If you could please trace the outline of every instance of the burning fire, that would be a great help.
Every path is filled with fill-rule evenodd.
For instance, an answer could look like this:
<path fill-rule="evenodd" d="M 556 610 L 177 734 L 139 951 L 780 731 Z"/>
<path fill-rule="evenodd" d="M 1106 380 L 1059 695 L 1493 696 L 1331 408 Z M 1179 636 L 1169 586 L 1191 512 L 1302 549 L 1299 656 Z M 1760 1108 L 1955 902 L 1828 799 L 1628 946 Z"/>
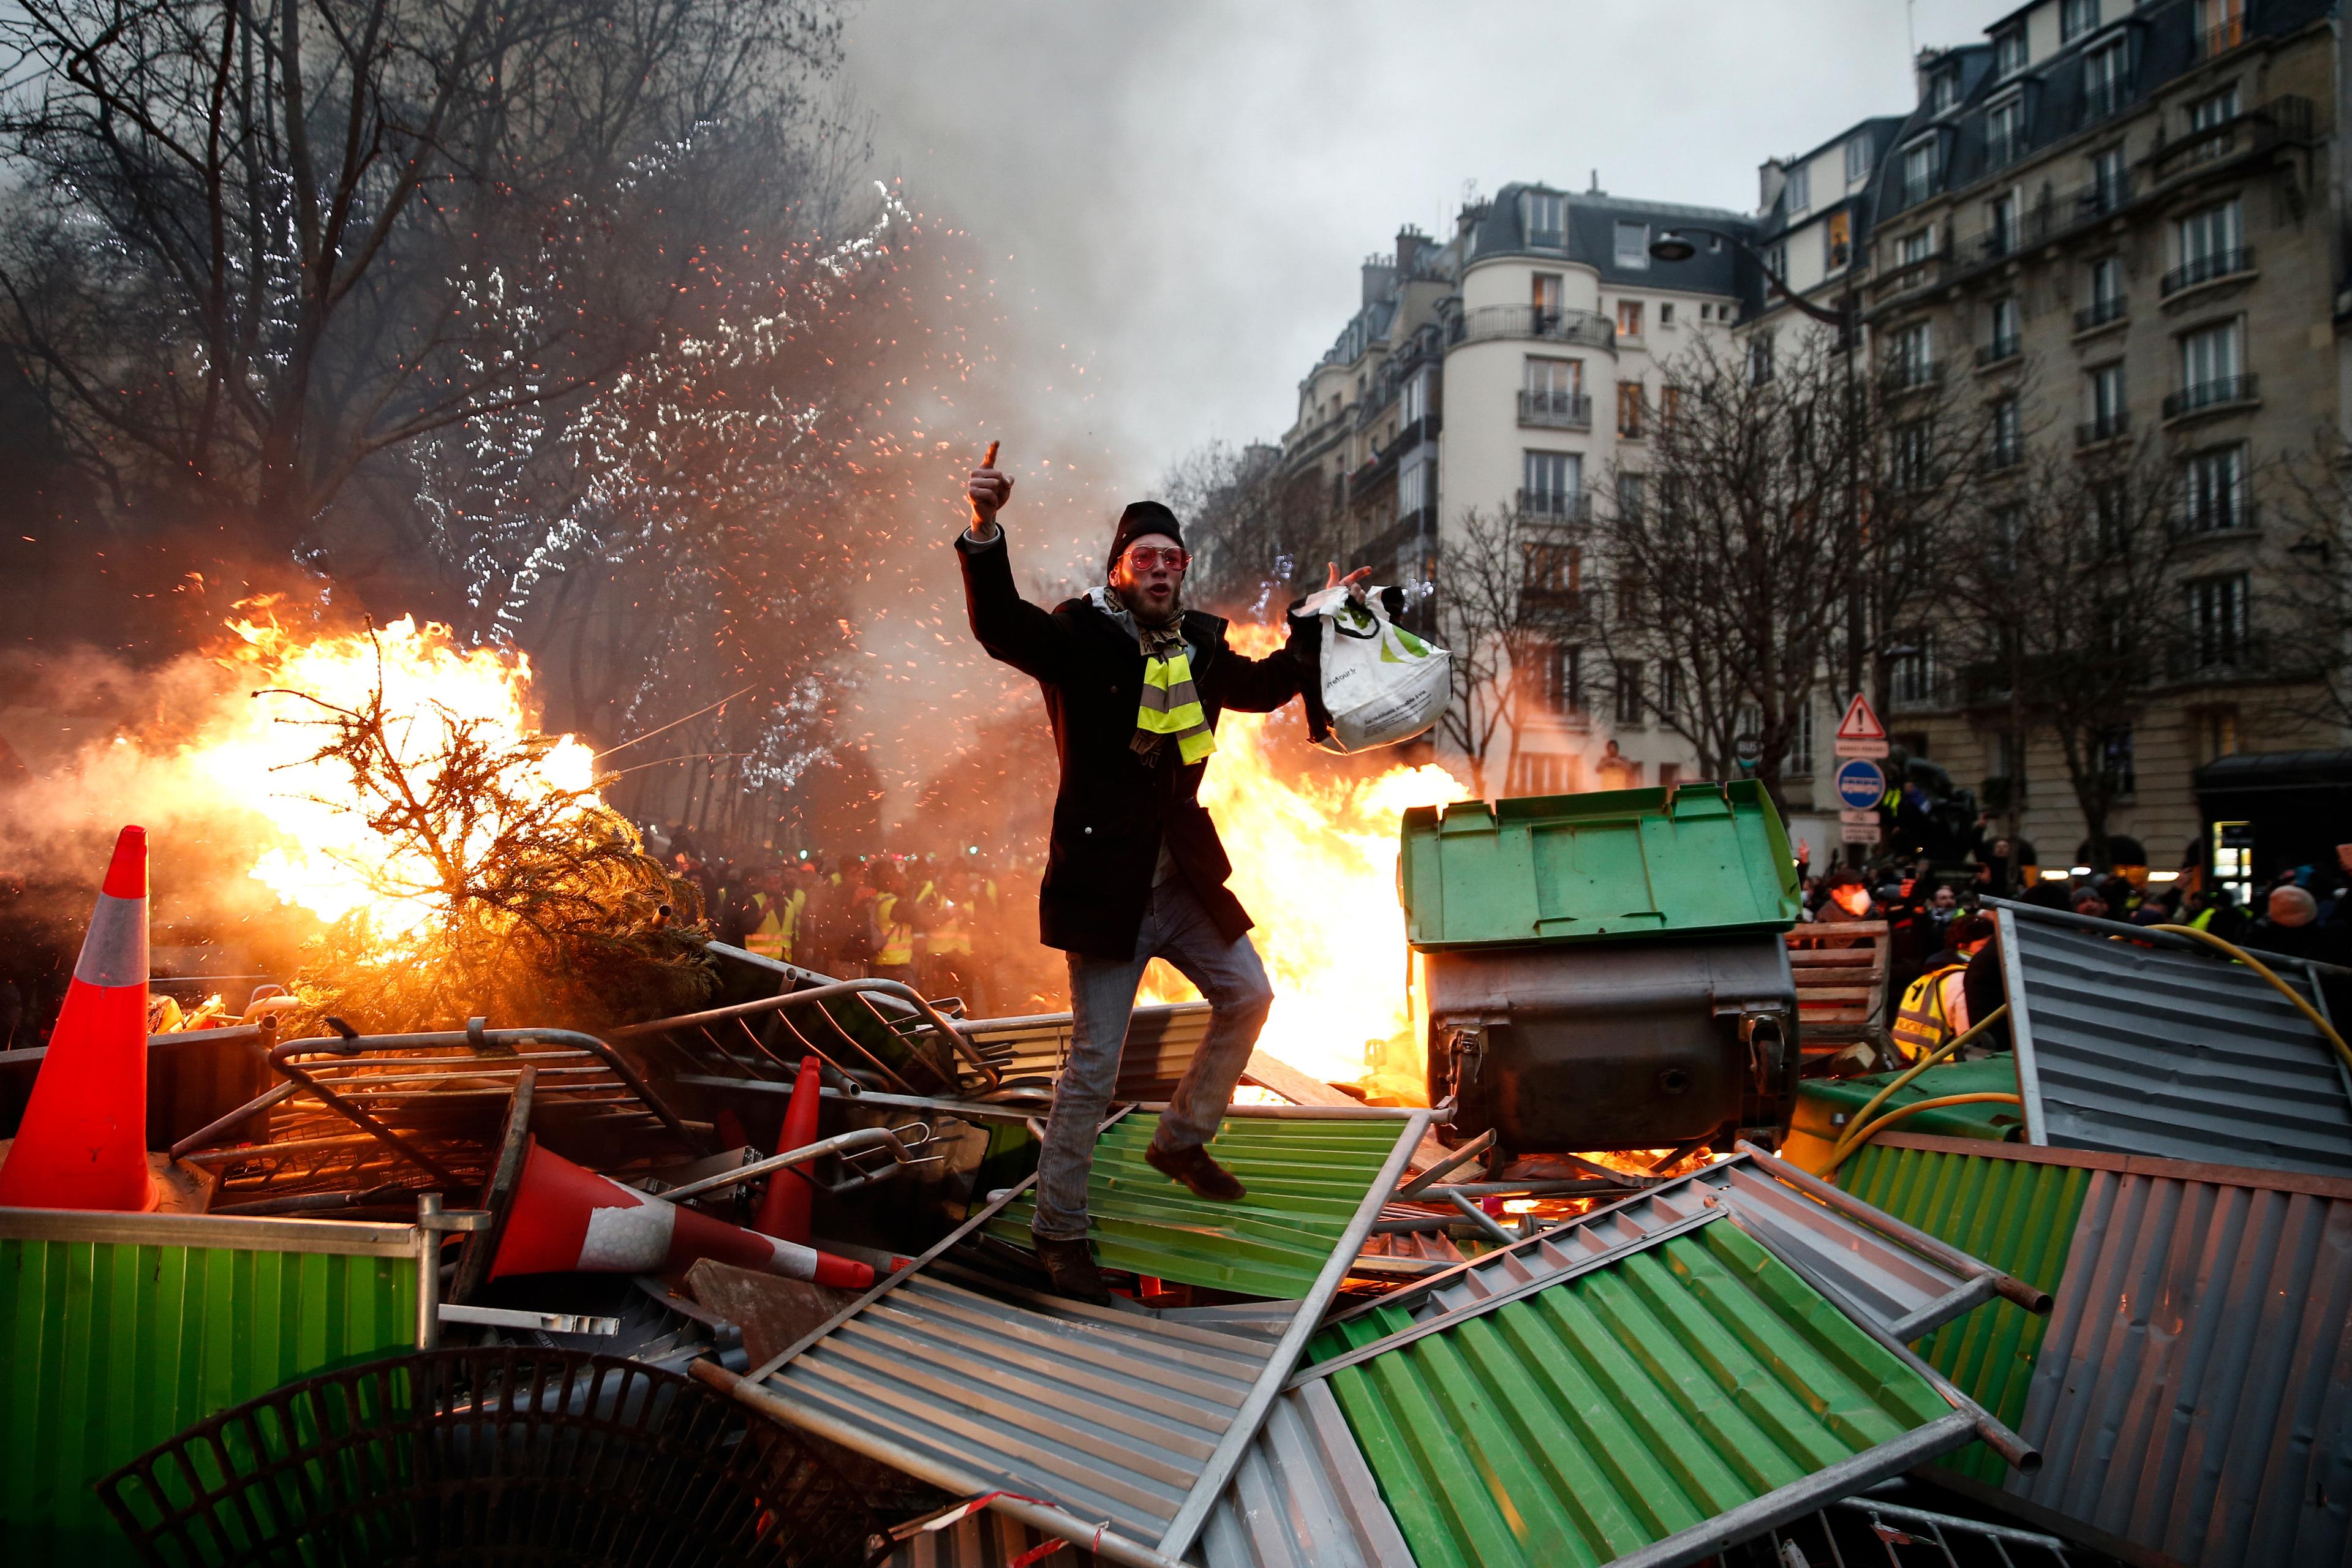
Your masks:
<path fill-rule="evenodd" d="M 1418 1062 L 1408 996 L 1404 918 L 1395 888 L 1401 820 L 1406 808 L 1467 799 L 1468 788 L 1442 766 L 1396 766 L 1366 782 L 1301 776 L 1296 753 L 1304 732 L 1276 716 L 1226 712 L 1201 792 L 1235 868 L 1229 885 L 1259 924 L 1253 938 L 1273 982 L 1276 998 L 1260 1046 L 1292 1067 L 1330 1082 L 1364 1083 L 1379 1066 L 1376 1048 L 1395 1045 Z M 1151 1000 L 1188 998 L 1196 994 L 1179 977 L 1157 963 L 1145 983 Z M 1232 641 L 1240 650 L 1260 656 L 1277 646 L 1283 634 L 1275 628 L 1235 626 Z M 1385 1090 L 1420 1088 L 1384 1080 Z"/>
<path fill-rule="evenodd" d="M 401 717 L 386 727 L 385 742 L 415 788 L 429 791 L 437 776 L 437 749 L 445 719 L 468 720 L 484 740 L 503 749 L 522 745 L 540 734 L 530 706 L 530 663 L 520 653 L 459 647 L 447 626 L 404 617 L 373 632 L 310 637 L 280 624 L 267 599 L 242 605 L 252 618 L 233 620 L 221 661 L 256 687 L 255 699 L 197 742 L 189 761 L 228 798 L 252 800 L 270 823 L 270 840 L 248 873 L 282 900 L 331 922 L 362 910 L 375 939 L 393 947 L 433 918 L 442 874 L 423 853 L 372 828 L 369 818 L 404 803 L 362 796 L 344 764 L 317 756 L 328 708 L 354 710 L 370 703 L 380 684 L 387 711 Z M 586 791 L 595 782 L 594 755 L 586 744 L 565 735 L 511 783 L 541 800 Z M 585 812 L 595 797 L 583 795 L 566 809 Z M 495 826 L 485 820 L 472 831 L 487 836 Z"/>

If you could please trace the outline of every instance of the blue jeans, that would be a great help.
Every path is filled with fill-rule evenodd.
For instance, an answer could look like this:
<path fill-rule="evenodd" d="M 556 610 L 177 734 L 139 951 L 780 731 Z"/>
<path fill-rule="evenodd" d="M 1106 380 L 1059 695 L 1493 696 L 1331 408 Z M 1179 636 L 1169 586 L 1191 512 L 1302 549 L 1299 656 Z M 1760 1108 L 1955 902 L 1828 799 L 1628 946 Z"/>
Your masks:
<path fill-rule="evenodd" d="M 1180 872 L 1152 889 L 1132 959 L 1123 961 L 1067 954 L 1074 1021 L 1073 1043 L 1055 1090 L 1041 1155 L 1033 1234 L 1045 1239 L 1078 1239 L 1087 1236 L 1087 1187 L 1099 1124 L 1115 1089 L 1127 1030 L 1139 981 L 1150 958 L 1162 957 L 1195 985 L 1213 1007 L 1210 1030 L 1178 1086 L 1154 1141 L 1162 1149 L 1198 1147 L 1213 1137 L 1272 1005 L 1273 989 L 1247 936 L 1228 942 L 1203 911 Z"/>

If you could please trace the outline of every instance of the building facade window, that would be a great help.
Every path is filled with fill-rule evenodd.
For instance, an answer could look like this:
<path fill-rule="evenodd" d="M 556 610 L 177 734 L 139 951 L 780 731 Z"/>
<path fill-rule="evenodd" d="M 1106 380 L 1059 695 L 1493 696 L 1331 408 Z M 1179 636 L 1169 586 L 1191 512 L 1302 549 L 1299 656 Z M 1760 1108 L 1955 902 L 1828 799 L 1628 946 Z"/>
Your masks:
<path fill-rule="evenodd" d="M 2006 78 L 2024 69 L 2028 62 L 2028 42 L 2023 26 L 2011 26 L 1996 34 L 1994 40 L 1994 73 L 1997 78 Z"/>
<path fill-rule="evenodd" d="M 1616 307 L 1616 333 L 1621 338 L 1641 338 L 1643 331 L 1643 306 L 1642 301 L 1620 299 Z"/>
<path fill-rule="evenodd" d="M 1583 367 L 1581 360 L 1528 356 L 1524 364 L 1525 389 L 1532 397 L 1543 400 L 1548 405 L 1554 399 L 1569 399 L 1581 395 L 1583 388 Z M 1557 411 L 1567 412 L 1564 405 Z"/>
<path fill-rule="evenodd" d="M 1538 703 L 1546 713 L 1559 717 L 1580 717 L 1584 710 L 1582 671 L 1584 651 L 1581 647 L 1549 645 L 1536 653 L 1533 686 Z"/>
<path fill-rule="evenodd" d="M 1933 330 L 1931 321 L 1920 321 L 1900 328 L 1894 334 L 1893 373 L 1897 384 L 1906 387 L 1923 385 L 1933 380 L 1935 374 Z"/>
<path fill-rule="evenodd" d="M 1582 758 L 1572 753 L 1516 752 L 1511 760 L 1509 793 L 1517 797 L 1580 793 L 1582 787 Z"/>
<path fill-rule="evenodd" d="M 1866 137 L 1856 137 L 1844 146 L 1844 172 L 1847 184 L 1853 185 L 1867 178 L 1874 165 L 1873 148 Z"/>
<path fill-rule="evenodd" d="M 2020 241 L 2018 197 L 2012 190 L 1994 197 L 1988 205 L 1985 248 L 1988 257 L 2008 256 L 2017 248 Z"/>
<path fill-rule="evenodd" d="M 2107 118 L 2122 107 L 2127 95 L 2126 40 L 2119 39 L 2093 50 L 2084 57 L 2083 85 L 2085 117 L 2092 121 Z"/>
<path fill-rule="evenodd" d="M 1671 723 L 1678 711 L 1680 690 L 1680 668 L 1670 662 L 1663 662 L 1658 668 L 1655 686 L 1655 707 L 1657 715 L 1662 721 Z"/>
<path fill-rule="evenodd" d="M 2248 639 L 2249 574 L 2242 572 L 2194 580 L 2188 584 L 2193 647 L 2200 668 L 2231 668 L 2243 661 Z"/>
<path fill-rule="evenodd" d="M 1991 107 L 1986 114 L 1987 167 L 2000 168 L 2015 161 L 2024 150 L 2024 108 L 2022 97 L 2018 95 Z"/>
<path fill-rule="evenodd" d="M 1671 301 L 1661 301 L 1658 314 L 1658 321 L 1662 329 L 1671 329 L 1675 325 L 1675 304 Z"/>
<path fill-rule="evenodd" d="M 2111 256 L 2094 261 L 2089 268 L 2090 297 L 2088 304 L 2077 312 L 2075 324 L 2077 331 L 2084 331 L 2122 319 L 2126 312 L 2124 273 L 2120 258 Z"/>
<path fill-rule="evenodd" d="M 2167 293 L 2245 269 L 2242 202 L 2233 197 L 2179 218 L 2176 226 L 2177 269 L 2168 280 Z"/>
<path fill-rule="evenodd" d="M 1932 628 L 1917 628 L 1902 641 L 1894 657 L 1890 670 L 1891 702 L 1895 708 L 1916 709 L 1935 705 L 1937 691 L 1937 663 Z"/>
<path fill-rule="evenodd" d="M 1400 469 L 1397 490 L 1397 514 L 1401 519 L 1412 517 L 1432 504 L 1431 465 L 1420 463 Z"/>
<path fill-rule="evenodd" d="M 2100 737 L 2102 774 L 2107 789 L 2117 796 L 2129 797 L 2136 794 L 2136 746 L 2133 726 L 2127 721 L 2106 726 Z"/>
<path fill-rule="evenodd" d="M 2086 373 L 2086 413 L 2089 422 L 2088 441 L 2105 441 L 2124 434 L 2127 426 L 2124 363 L 2118 360 L 2094 368 Z"/>
<path fill-rule="evenodd" d="M 1564 242 L 1563 197 L 1558 194 L 1529 192 L 1523 197 L 1528 242 L 1532 247 L 1559 248 Z"/>
<path fill-rule="evenodd" d="M 1959 89 L 1958 75 L 1956 68 L 1945 68 L 1935 73 L 1930 81 L 1929 91 L 1931 111 L 1938 115 L 1948 113 L 1958 105 Z"/>
<path fill-rule="evenodd" d="M 1622 727 L 1641 724 L 1643 719 L 1643 693 L 1644 666 L 1640 660 L 1615 662 L 1612 714 L 1613 721 Z"/>
<path fill-rule="evenodd" d="M 2189 111 L 2189 128 L 2192 137 L 2199 133 L 2218 130 L 2238 118 L 2240 102 L 2237 84 L 2232 83 L 2221 90 L 2200 99 L 2190 105 Z"/>
<path fill-rule="evenodd" d="M 1800 164 L 1787 171 L 1785 191 L 1785 210 L 1790 216 L 1809 210 L 1811 204 L 1810 185 L 1810 164 Z"/>
<path fill-rule="evenodd" d="M 1425 417 L 1428 413 L 1428 372 L 1416 371 L 1406 377 L 1401 384 L 1399 396 L 1400 416 L 1403 423 L 1410 425 Z"/>
<path fill-rule="evenodd" d="M 1989 363 L 1997 363 L 2017 355 L 2021 350 L 2021 318 L 2017 296 L 2008 294 L 1994 300 L 1989 312 L 1990 335 L 1987 347 Z"/>
<path fill-rule="evenodd" d="M 1523 453 L 1522 510 L 1534 516 L 1558 518 L 1569 516 L 1576 508 L 1581 489 L 1580 456 L 1570 453 L 1528 450 Z"/>
<path fill-rule="evenodd" d="M 1558 274 L 1538 272 L 1531 275 L 1531 305 L 1538 321 L 1538 330 L 1547 330 L 1559 320 L 1562 309 L 1562 277 Z"/>
<path fill-rule="evenodd" d="M 1902 186 L 1904 205 L 1916 205 L 1935 191 L 1937 163 L 1936 144 L 1932 139 L 1916 144 L 1905 150 L 1902 159 Z"/>
<path fill-rule="evenodd" d="M 1935 253 L 1935 232 L 1932 225 L 1904 234 L 1896 242 L 1896 258 L 1898 266 L 1909 266 L 1927 261 Z"/>
<path fill-rule="evenodd" d="M 1784 778 L 1810 778 L 1814 773 L 1814 755 L 1817 742 L 1814 706 L 1811 700 L 1799 704 L 1792 717 L 1791 731 L 1787 751 L 1782 760 L 1780 772 Z"/>
<path fill-rule="evenodd" d="M 2024 461 L 2024 452 L 2020 400 L 2014 396 L 2005 396 L 1993 402 L 1989 409 L 1988 466 L 1994 469 L 2014 468 Z"/>
<path fill-rule="evenodd" d="M 2061 43 L 2070 43 L 2096 27 L 2100 19 L 2099 0 L 2062 0 L 2061 14 Z"/>
<path fill-rule="evenodd" d="M 2244 501 L 2245 463 L 2243 446 L 2235 444 L 2196 453 L 2187 460 L 2184 476 L 2185 529 L 2191 533 L 2223 531 L 2247 526 L 2248 515 Z"/>
<path fill-rule="evenodd" d="M 2124 146 L 2117 145 L 2104 149 L 2093 155 L 2091 162 L 2091 181 L 2084 194 L 2084 204 L 2095 216 L 2117 211 L 2128 197 L 2127 164 Z"/>
<path fill-rule="evenodd" d="M 1644 477 L 1638 473 L 1619 473 L 1615 482 L 1615 503 L 1619 517 L 1630 521 L 1639 521 L 1643 515 L 1645 493 Z"/>
<path fill-rule="evenodd" d="M 1668 384 L 1662 391 L 1660 404 L 1660 426 L 1663 430 L 1670 430 L 1675 427 L 1682 400 L 1682 392 L 1679 386 Z"/>
<path fill-rule="evenodd" d="M 1622 438 L 1637 439 L 1643 437 L 1644 391 L 1640 381 L 1620 381 L 1617 386 L 1617 432 Z"/>
<path fill-rule="evenodd" d="M 1890 455 L 1890 480 L 1900 491 L 1916 492 L 1932 488 L 1937 478 L 1932 462 L 1933 433 L 1929 421 L 1913 420 L 1897 426 L 1893 434 Z"/>
<path fill-rule="evenodd" d="M 1834 272 L 1846 268 L 1851 258 L 1851 216 L 1848 210 L 1841 209 L 1830 215 L 1823 227 L 1823 269 L 1827 272 Z"/>
<path fill-rule="evenodd" d="M 1647 224 L 1619 220 L 1614 228 L 1614 261 L 1617 266 L 1624 268 L 1647 269 L 1651 264 L 1649 251 L 1650 235 Z"/>
<path fill-rule="evenodd" d="M 1769 247 L 1763 255 L 1765 268 L 1769 278 L 1775 280 L 1769 285 L 1773 292 L 1785 293 L 1789 279 L 1788 250 L 1785 242 Z"/>
<path fill-rule="evenodd" d="M 2182 335 L 2179 341 L 2181 384 L 2180 413 L 2242 396 L 2240 323 L 2232 320 Z"/>
<path fill-rule="evenodd" d="M 1761 384 L 1770 382 L 1775 375 L 1775 355 L 1772 335 L 1767 332 L 1759 332 L 1749 341 L 1748 358 L 1748 375 L 1752 384 Z"/>

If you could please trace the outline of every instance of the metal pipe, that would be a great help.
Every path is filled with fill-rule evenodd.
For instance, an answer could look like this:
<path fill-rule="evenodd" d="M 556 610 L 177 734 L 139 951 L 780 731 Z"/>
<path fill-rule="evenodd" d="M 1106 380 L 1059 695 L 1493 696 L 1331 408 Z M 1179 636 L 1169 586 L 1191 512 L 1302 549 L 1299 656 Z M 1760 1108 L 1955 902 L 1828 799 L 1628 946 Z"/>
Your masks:
<path fill-rule="evenodd" d="M 1495 1142 L 1496 1131 L 1490 1129 L 1418 1175 L 1393 1194 L 1393 1201 L 1407 1201 L 1434 1184 L 1445 1174 L 1484 1153 Z"/>
<path fill-rule="evenodd" d="M 897 1164 L 919 1163 L 894 1130 L 883 1127 L 858 1128 L 765 1158 L 720 1173 L 662 1192 L 659 1195 L 671 1203 L 682 1202 L 712 1191 L 736 1186 L 762 1175 L 835 1153 L 845 1154 L 887 1145 Z"/>
<path fill-rule="evenodd" d="M 1975 1431 L 1967 1413 L 1956 1411 L 1901 1436 L 1837 1462 L 1825 1468 L 1612 1561 L 1610 1568 L 1688 1568 L 1738 1542 L 1787 1523 L 1886 1477 L 1899 1474 L 1963 1444 Z"/>
<path fill-rule="evenodd" d="M 1084 1548 L 1123 1568 L 1187 1568 L 1181 1561 L 1118 1534 L 1105 1522 L 1087 1521 L 1055 1505 L 1009 1496 L 995 1482 L 824 1412 L 784 1400 L 761 1385 L 754 1377 L 734 1373 L 709 1359 L 698 1359 L 688 1369 L 696 1379 L 775 1419 L 805 1430 L 961 1498 L 992 1494 L 988 1506 L 1039 1531 Z"/>
<path fill-rule="evenodd" d="M 1431 1110 L 1409 1111 L 1395 1145 L 1291 1321 L 1156 1547 L 1174 1559 L 1184 1557 L 1283 1387 L 1310 1337 L 1319 1329 L 1323 1310 L 1358 1258 L 1383 1204 L 1429 1126 Z M 1252 1112 L 1275 1108 L 1250 1107 Z"/>
<path fill-rule="evenodd" d="M 952 1054 L 970 1063 L 991 1089 L 1001 1086 L 1001 1077 L 972 1043 L 913 988 L 900 982 L 863 979 L 834 982 L 754 1001 L 624 1026 L 611 1031 L 614 1039 L 669 1032 L 682 1027 L 818 1004 L 839 996 L 887 996 L 909 1004 Z"/>
<path fill-rule="evenodd" d="M 1811 1267 L 1776 1242 L 1764 1226 L 1743 1232 L 1825 1298 L 1857 1326 L 1929 1383 L 1955 1409 L 1970 1416 L 1979 1436 L 2022 1474 L 2032 1475 L 2041 1469 L 2042 1455 L 1877 1322 Z"/>
<path fill-rule="evenodd" d="M 200 1149 L 259 1112 L 281 1102 L 300 1091 L 301 1084 L 289 1081 L 277 1085 L 236 1109 L 173 1143 L 170 1151 L 172 1157 L 177 1159 Z"/>
<path fill-rule="evenodd" d="M 1490 1196 L 1515 1197 L 1570 1196 L 1612 1194 L 1632 1197 L 1647 1189 L 1643 1186 L 1589 1178 L 1553 1178 L 1538 1180 L 1441 1184 L 1425 1190 L 1409 1201 L 1423 1202 L 1449 1201 L 1454 1194 L 1479 1199 Z"/>
<path fill-rule="evenodd" d="M 2067 1544 L 2058 1537 L 2001 1524 L 1929 1511 L 1866 1496 L 1852 1496 L 1835 1500 L 1832 1505 L 1910 1523 L 1927 1524 L 2060 1552 Z"/>
<path fill-rule="evenodd" d="M 1508 1247 L 1520 1238 L 1514 1237 L 1472 1198 L 1458 1191 L 1448 1194 L 1450 1200 L 1460 1213 L 1498 1246 Z"/>
<path fill-rule="evenodd" d="M 2053 1296 L 1871 1205 L 1743 1139 L 1736 1146 L 1752 1158 L 1752 1168 L 1787 1184 L 1957 1274 L 1990 1279 L 1996 1293 L 2037 1315 L 2047 1316 L 2053 1309 Z"/>

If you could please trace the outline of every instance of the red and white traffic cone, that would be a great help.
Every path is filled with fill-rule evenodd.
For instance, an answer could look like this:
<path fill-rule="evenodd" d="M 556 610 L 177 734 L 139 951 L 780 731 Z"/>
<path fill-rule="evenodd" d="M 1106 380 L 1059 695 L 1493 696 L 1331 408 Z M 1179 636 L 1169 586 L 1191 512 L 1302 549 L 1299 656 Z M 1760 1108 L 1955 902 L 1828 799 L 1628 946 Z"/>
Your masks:
<path fill-rule="evenodd" d="M 148 853 L 143 827 L 121 828 L 52 1037 L 11 1150 L 0 1170 L 0 1205 L 128 1212 L 154 1208 L 157 1196 L 146 1152 L 148 963 Z"/>
<path fill-rule="evenodd" d="M 731 1225 L 687 1206 L 633 1190 L 545 1150 L 533 1138 L 527 1148 L 524 1170 L 513 1197 L 490 1277 L 565 1271 L 643 1273 L 677 1271 L 703 1257 L 753 1270 L 859 1291 L 871 1286 L 876 1279 L 871 1266 Z"/>
<path fill-rule="evenodd" d="M 796 1168 L 788 1167 L 772 1172 L 756 1221 L 760 1232 L 804 1245 L 811 1241 L 814 1185 Z M 804 1147 L 818 1137 L 821 1089 L 818 1057 L 811 1051 L 804 1055 L 773 1153 L 781 1154 Z"/>

